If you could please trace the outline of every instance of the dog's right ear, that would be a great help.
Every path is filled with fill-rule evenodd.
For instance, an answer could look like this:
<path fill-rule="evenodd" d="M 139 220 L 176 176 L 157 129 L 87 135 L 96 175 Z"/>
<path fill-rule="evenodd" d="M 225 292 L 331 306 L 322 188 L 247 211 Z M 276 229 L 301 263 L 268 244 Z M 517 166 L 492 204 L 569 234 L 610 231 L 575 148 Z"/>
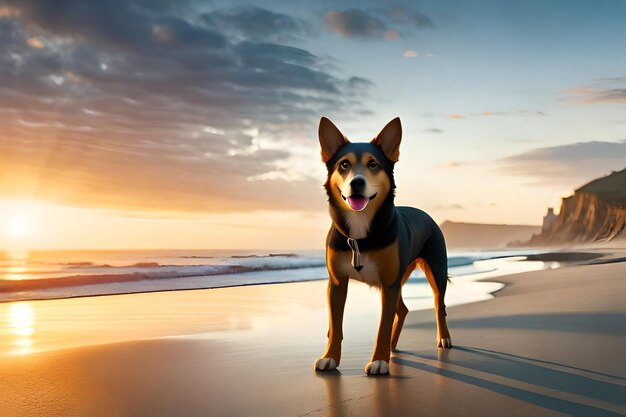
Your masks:
<path fill-rule="evenodd" d="M 321 157 L 323 162 L 326 163 L 335 155 L 340 148 L 349 142 L 345 136 L 341 132 L 327 117 L 321 117 L 318 132 L 318 134 L 321 147 Z"/>

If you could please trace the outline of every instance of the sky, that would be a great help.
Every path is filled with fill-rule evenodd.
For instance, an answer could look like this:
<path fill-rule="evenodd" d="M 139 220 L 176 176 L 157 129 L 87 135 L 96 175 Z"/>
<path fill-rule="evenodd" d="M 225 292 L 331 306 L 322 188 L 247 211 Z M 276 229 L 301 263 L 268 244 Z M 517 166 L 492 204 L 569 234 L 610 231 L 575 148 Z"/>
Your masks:
<path fill-rule="evenodd" d="M 317 126 L 320 116 L 329 116 L 351 141 L 368 141 L 392 118 L 400 116 L 404 130 L 400 161 L 396 166 L 397 204 L 421 207 L 437 220 L 538 225 L 548 206 L 559 207 L 560 200 L 588 181 L 626 167 L 626 3 L 622 1 L 347 1 L 289 2 L 285 1 L 41 0 L 0 0 L 0 219 L 0 248 L 218 248 L 321 249 L 330 223 L 323 188 L 326 167 L 320 162 Z"/>

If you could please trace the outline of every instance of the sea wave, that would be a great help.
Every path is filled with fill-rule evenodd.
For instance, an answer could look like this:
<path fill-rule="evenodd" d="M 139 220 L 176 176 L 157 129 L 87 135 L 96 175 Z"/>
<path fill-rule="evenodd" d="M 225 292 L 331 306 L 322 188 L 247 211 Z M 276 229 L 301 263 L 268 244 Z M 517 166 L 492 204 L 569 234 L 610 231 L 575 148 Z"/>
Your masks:
<path fill-rule="evenodd" d="M 34 259 L 6 262 L 0 261 L 0 302 L 23 299 L 60 298 L 71 296 L 82 296 L 182 289 L 209 288 L 327 279 L 325 256 L 322 251 L 304 251 L 300 253 L 268 253 L 264 254 L 234 253 L 198 253 L 177 251 L 145 252 L 97 253 L 90 258 L 88 253 L 79 253 L 71 259 L 61 259 L 48 255 L 46 259 Z M 484 272 L 491 266 L 479 261 L 514 256 L 520 253 L 493 253 L 470 252 L 450 255 L 448 259 L 449 274 L 454 277 Z M 425 279 L 421 271 L 414 271 L 409 282 L 424 283 Z"/>
<path fill-rule="evenodd" d="M 219 275 L 226 275 L 243 274 L 253 272 L 268 271 L 291 270 L 309 268 L 323 267 L 325 262 L 313 261 L 287 265 L 283 264 L 245 265 L 201 265 L 171 266 L 163 265 L 143 267 L 110 267 L 106 269 L 113 273 L 82 274 L 62 276 L 50 278 L 44 278 L 13 280 L 0 280 L 0 292 L 8 292 L 39 289 L 54 287 L 61 287 L 107 283 L 135 281 L 157 279 L 166 279 L 196 277 L 209 277 Z"/>

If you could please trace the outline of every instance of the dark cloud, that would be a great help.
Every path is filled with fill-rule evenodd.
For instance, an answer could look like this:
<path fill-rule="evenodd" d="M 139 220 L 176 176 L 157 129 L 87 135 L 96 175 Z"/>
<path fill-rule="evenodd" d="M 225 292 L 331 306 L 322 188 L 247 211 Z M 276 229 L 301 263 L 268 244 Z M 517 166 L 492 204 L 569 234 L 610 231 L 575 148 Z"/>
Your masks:
<path fill-rule="evenodd" d="M 201 16 L 202 20 L 208 25 L 228 34 L 231 39 L 256 39 L 261 41 L 288 42 L 299 39 L 311 34 L 311 29 L 308 22 L 284 14 L 253 6 L 242 6 L 231 9 L 212 11 Z"/>
<path fill-rule="evenodd" d="M 623 169 L 626 164 L 626 140 L 618 142 L 592 141 L 535 149 L 521 154 L 512 156 L 499 161 L 501 172 L 511 175 L 520 175 L 539 179 L 538 184 L 553 185 L 565 185 L 571 187 L 605 174 L 614 170 Z"/>
<path fill-rule="evenodd" d="M 347 82 L 347 89 L 349 93 L 354 93 L 359 94 L 363 91 L 367 91 L 370 88 L 374 86 L 373 82 L 367 79 L 360 77 L 350 77 Z"/>
<path fill-rule="evenodd" d="M 443 131 L 442 129 L 434 128 L 427 128 L 429 129 L 424 129 L 425 132 L 430 133 L 434 133 L 438 134 L 439 133 L 443 133 Z"/>
<path fill-rule="evenodd" d="M 381 38 L 384 34 L 386 27 L 384 23 L 378 18 L 359 9 L 351 9 L 340 12 L 330 11 L 325 14 L 324 18 L 330 30 L 339 34 L 344 37 L 371 38 Z"/>
<path fill-rule="evenodd" d="M 413 26 L 417 28 L 434 28 L 434 23 L 430 18 L 419 12 L 398 6 L 385 10 L 381 10 L 380 12 L 387 16 L 392 21 L 400 25 Z"/>
<path fill-rule="evenodd" d="M 106 0 L 96 2 L 43 0 L 5 2 L 12 11 L 0 18 L 0 165 L 0 183 L 6 195 L 23 193 L 72 204 L 149 209 L 205 210 L 306 209 L 319 199 L 319 179 L 292 175 L 290 166 L 298 163 L 290 149 L 292 145 L 313 147 L 318 114 L 344 112 L 356 114 L 369 111 L 349 99 L 356 94 L 366 94 L 372 82 L 358 77 L 342 77 L 332 72 L 326 61 L 304 49 L 286 43 L 305 34 L 304 22 L 280 13 L 255 7 L 213 10 L 199 9 L 196 2 L 183 2 L 171 7 L 169 2 Z M 260 19 L 256 28 L 246 26 L 255 19 Z M 317 162 L 317 152 L 311 152 L 311 160 Z"/>
<path fill-rule="evenodd" d="M 365 10 L 357 8 L 353 8 L 342 11 L 329 11 L 323 15 L 328 29 L 346 38 L 375 39 L 384 39 L 393 40 L 400 37 L 402 31 L 408 31 L 417 29 L 432 28 L 434 25 L 430 18 L 418 12 L 402 7 L 395 7 L 388 9 L 383 9 Z"/>

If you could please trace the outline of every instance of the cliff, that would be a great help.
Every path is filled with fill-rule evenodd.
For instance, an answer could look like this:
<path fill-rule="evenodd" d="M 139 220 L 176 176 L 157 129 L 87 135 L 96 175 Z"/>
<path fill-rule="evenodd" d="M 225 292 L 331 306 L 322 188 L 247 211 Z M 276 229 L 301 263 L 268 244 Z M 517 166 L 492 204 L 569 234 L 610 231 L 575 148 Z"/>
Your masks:
<path fill-rule="evenodd" d="M 577 189 L 572 196 L 563 198 L 560 213 L 550 228 L 537 235 L 533 236 L 527 244 L 532 245 L 547 245 L 612 241 L 610 240 L 626 238 L 626 169 L 593 181 Z"/>
<path fill-rule="evenodd" d="M 506 247 L 509 242 L 516 241 L 527 241 L 533 234 L 541 232 L 541 226 L 514 225 L 500 224 L 490 224 L 468 223 L 446 221 L 441 224 L 441 228 L 445 238 L 447 247 L 454 249 L 496 249 Z"/>

